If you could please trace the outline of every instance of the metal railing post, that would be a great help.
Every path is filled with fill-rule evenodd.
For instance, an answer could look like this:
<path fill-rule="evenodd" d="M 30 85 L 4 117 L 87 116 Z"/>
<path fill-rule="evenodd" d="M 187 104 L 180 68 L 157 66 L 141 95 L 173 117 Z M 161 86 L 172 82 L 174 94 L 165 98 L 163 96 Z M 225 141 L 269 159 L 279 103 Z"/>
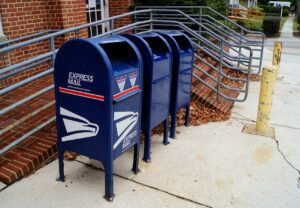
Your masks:
<path fill-rule="evenodd" d="M 220 58 L 219 66 L 218 77 L 218 83 L 217 96 L 217 100 L 219 103 L 219 99 L 221 87 L 222 74 L 223 60 L 224 47 L 224 43 L 225 42 L 221 41 L 221 46 L 220 44 L 221 49 Z"/>
<path fill-rule="evenodd" d="M 199 25 L 199 35 L 202 35 L 202 12 L 202 8 L 200 8 L 199 13 L 199 22 L 201 25 Z M 201 43 L 199 40 L 198 44 L 201 45 Z"/>
<path fill-rule="evenodd" d="M 55 49 L 55 41 L 54 36 L 51 36 L 50 39 L 50 49 L 52 53 L 52 67 L 54 67 L 55 57 L 56 56 Z"/>
<path fill-rule="evenodd" d="M 153 31 L 153 13 L 151 10 L 150 15 L 150 21 L 151 19 L 150 26 L 150 31 Z"/>
<path fill-rule="evenodd" d="M 114 20 L 113 19 L 109 21 L 109 26 L 111 33 L 111 35 L 113 35 L 114 25 Z"/>
<path fill-rule="evenodd" d="M 241 32 L 239 40 L 241 42 L 239 42 L 241 46 L 242 44 L 242 38 L 244 34 L 243 30 L 241 30 Z M 241 57 L 242 49 L 240 46 L 238 56 Z M 239 69 L 240 65 L 240 61 L 238 61 L 238 65 L 237 65 Z"/>

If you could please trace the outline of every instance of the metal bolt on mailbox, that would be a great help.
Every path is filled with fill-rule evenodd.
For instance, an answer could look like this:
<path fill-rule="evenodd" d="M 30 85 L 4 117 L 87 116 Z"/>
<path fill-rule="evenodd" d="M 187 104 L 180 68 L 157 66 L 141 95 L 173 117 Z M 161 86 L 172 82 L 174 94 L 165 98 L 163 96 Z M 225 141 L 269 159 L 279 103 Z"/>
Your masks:
<path fill-rule="evenodd" d="M 145 34 L 129 35 L 123 35 L 134 43 L 140 51 L 143 59 L 144 69 L 143 107 L 142 114 L 142 129 L 145 134 L 145 143 L 143 160 L 147 162 L 151 161 L 150 153 L 151 151 L 151 130 L 164 121 L 164 144 L 168 144 L 168 121 L 171 89 L 172 63 L 172 51 L 167 41 L 160 35 L 156 33 L 143 33 Z"/>
<path fill-rule="evenodd" d="M 67 42 L 62 46 L 57 55 L 55 63 L 55 85 L 58 140 L 59 180 L 64 181 L 64 170 L 63 155 L 66 150 L 75 152 L 88 157 L 102 162 L 105 173 L 105 199 L 112 200 L 114 195 L 113 190 L 113 161 L 123 153 L 134 146 L 133 172 L 137 173 L 138 169 L 140 138 L 141 112 L 142 90 L 142 58 L 137 48 L 131 41 L 124 37 L 118 36 L 113 36 L 106 38 L 82 39 L 74 39 Z"/>
<path fill-rule="evenodd" d="M 184 34 L 180 32 L 173 31 L 171 32 L 158 33 L 166 39 L 171 47 L 173 56 L 172 82 L 171 99 L 170 106 L 171 122 L 170 137 L 175 139 L 176 131 L 176 113 L 182 108 L 186 108 L 185 125 L 189 126 L 190 103 L 191 101 L 192 76 L 193 69 L 194 51 L 193 45 L 190 39 Z"/>

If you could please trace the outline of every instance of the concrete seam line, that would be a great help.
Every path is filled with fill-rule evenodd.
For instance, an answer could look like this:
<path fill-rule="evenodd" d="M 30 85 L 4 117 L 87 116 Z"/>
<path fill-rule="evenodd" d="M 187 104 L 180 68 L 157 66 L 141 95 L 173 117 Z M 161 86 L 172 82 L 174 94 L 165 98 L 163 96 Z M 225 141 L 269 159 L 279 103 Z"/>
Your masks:
<path fill-rule="evenodd" d="M 209 208 L 213 208 L 212 206 L 201 203 L 185 197 L 181 196 L 175 194 L 158 188 L 138 182 L 132 179 L 127 178 L 118 174 L 113 173 L 115 174 L 113 175 L 123 179 L 137 184 L 151 189 L 156 190 L 169 195 L 185 201 L 191 202 L 191 203 L 195 204 Z M 78 160 L 74 160 L 77 162 L 85 165 L 93 169 L 99 170 L 103 172 L 105 171 L 101 168 L 98 168 L 91 165 Z"/>
<path fill-rule="evenodd" d="M 233 112 L 232 113 L 240 116 L 244 118 L 232 117 L 230 117 L 237 120 L 241 120 L 253 122 L 255 123 L 256 121 L 249 118 L 243 115 L 236 112 L 231 111 Z M 271 123 L 271 125 L 281 127 L 292 129 L 296 130 L 300 130 L 300 128 L 298 127 L 289 126 L 273 123 Z"/>

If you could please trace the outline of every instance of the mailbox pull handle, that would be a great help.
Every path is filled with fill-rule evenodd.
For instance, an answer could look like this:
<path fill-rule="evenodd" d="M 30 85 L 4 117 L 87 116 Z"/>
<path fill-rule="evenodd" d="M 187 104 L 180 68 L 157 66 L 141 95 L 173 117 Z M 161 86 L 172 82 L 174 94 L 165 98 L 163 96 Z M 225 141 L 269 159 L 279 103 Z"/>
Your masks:
<path fill-rule="evenodd" d="M 140 89 L 136 91 L 128 94 L 116 99 L 113 99 L 113 103 L 117 103 L 129 98 L 142 92 L 142 90 Z"/>
<path fill-rule="evenodd" d="M 166 77 L 163 77 L 153 81 L 153 84 L 156 84 L 163 81 L 168 80 L 169 80 L 169 76 L 164 76 Z"/>
<path fill-rule="evenodd" d="M 192 71 L 191 68 L 187 68 L 187 69 L 182 70 L 178 73 L 183 74 L 188 74 Z"/>

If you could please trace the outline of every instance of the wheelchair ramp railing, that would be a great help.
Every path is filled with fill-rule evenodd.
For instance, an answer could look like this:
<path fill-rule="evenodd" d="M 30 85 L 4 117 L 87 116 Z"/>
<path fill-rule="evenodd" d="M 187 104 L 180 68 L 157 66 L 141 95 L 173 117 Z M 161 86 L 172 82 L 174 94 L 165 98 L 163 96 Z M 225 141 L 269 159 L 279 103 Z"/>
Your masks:
<path fill-rule="evenodd" d="M 247 97 L 252 57 L 252 51 L 251 47 L 241 44 L 236 44 L 220 35 L 206 26 L 198 22 L 183 12 L 178 10 L 170 10 L 146 9 L 131 12 L 106 19 L 40 36 L 22 39 L 7 45 L 0 48 L 0 56 L 6 57 L 12 57 L 16 54 L 40 47 L 37 53 L 28 53 L 25 59 L 11 62 L 7 62 L 4 68 L 0 69 L 0 81 L 4 81 L 12 79 L 16 76 L 21 75 L 21 79 L 9 84 L 0 90 L 0 95 L 2 100 L 0 112 L 0 128 L 1 144 L 0 155 L 4 157 L 7 151 L 14 150 L 29 151 L 25 154 L 35 156 L 35 160 L 44 161 L 49 160 L 56 151 L 54 97 L 52 71 L 56 53 L 62 43 L 69 39 L 77 37 L 87 37 L 87 29 L 92 26 L 109 25 L 110 30 L 96 37 L 108 36 L 114 34 L 176 29 L 182 31 L 192 38 L 195 49 L 194 82 L 201 83 L 214 92 L 220 101 L 244 101 Z M 159 18 L 159 13 L 179 15 L 196 26 L 191 27 L 181 21 L 176 20 L 166 20 Z M 121 26 L 118 24 L 123 18 L 132 19 L 141 15 L 149 18 L 137 20 L 129 24 Z M 227 83 L 236 81 L 246 85 L 244 88 L 233 87 Z M 246 75 L 245 77 L 236 77 L 229 73 L 229 70 L 242 73 Z M 228 91 L 235 93 L 241 93 L 241 96 L 237 98 L 225 92 Z M 33 69 L 35 73 L 26 78 L 22 76 Z M 44 164 L 38 161 L 31 169 L 35 169 Z M 230 50 L 243 51 L 241 56 L 236 51 L 234 55 Z M 200 33 L 193 27 L 202 28 L 204 31 Z M 5 182 L 10 183 L 20 178 L 15 178 Z M 35 149 L 39 154 L 33 155 L 32 149 Z M 20 177 L 25 176 L 29 171 L 24 171 Z M 45 138 L 42 140 L 35 140 L 40 137 Z M 158 17 L 152 18 L 157 15 Z"/>
<path fill-rule="evenodd" d="M 251 69 L 251 73 L 256 75 L 260 74 L 262 65 L 264 44 L 264 35 L 262 32 L 252 31 L 248 30 L 220 13 L 214 10 L 209 7 L 201 6 L 193 7 L 195 6 L 172 6 L 168 7 L 150 6 L 145 6 L 141 7 L 136 7 L 136 10 L 145 9 L 154 9 L 153 14 L 152 12 L 151 17 L 147 17 L 143 14 L 136 15 L 135 20 L 138 21 L 151 18 L 163 20 L 173 20 L 184 24 L 202 36 L 209 37 L 213 43 L 216 34 L 222 37 L 233 44 L 238 45 L 243 45 L 251 47 L 253 53 Z M 244 56 L 242 55 L 248 52 L 238 47 L 231 47 L 229 51 L 232 55 Z M 183 12 L 191 18 L 187 18 L 174 10 L 179 10 Z M 173 10 L 175 12 L 157 12 L 163 9 Z M 164 24 L 161 24 L 161 27 L 166 28 L 170 27 L 168 23 Z M 237 66 L 244 66 L 244 62 L 240 62 Z M 195 20 L 199 24 L 195 24 Z M 213 35 L 211 34 L 213 31 Z M 190 20 L 193 19 L 194 21 Z"/>

